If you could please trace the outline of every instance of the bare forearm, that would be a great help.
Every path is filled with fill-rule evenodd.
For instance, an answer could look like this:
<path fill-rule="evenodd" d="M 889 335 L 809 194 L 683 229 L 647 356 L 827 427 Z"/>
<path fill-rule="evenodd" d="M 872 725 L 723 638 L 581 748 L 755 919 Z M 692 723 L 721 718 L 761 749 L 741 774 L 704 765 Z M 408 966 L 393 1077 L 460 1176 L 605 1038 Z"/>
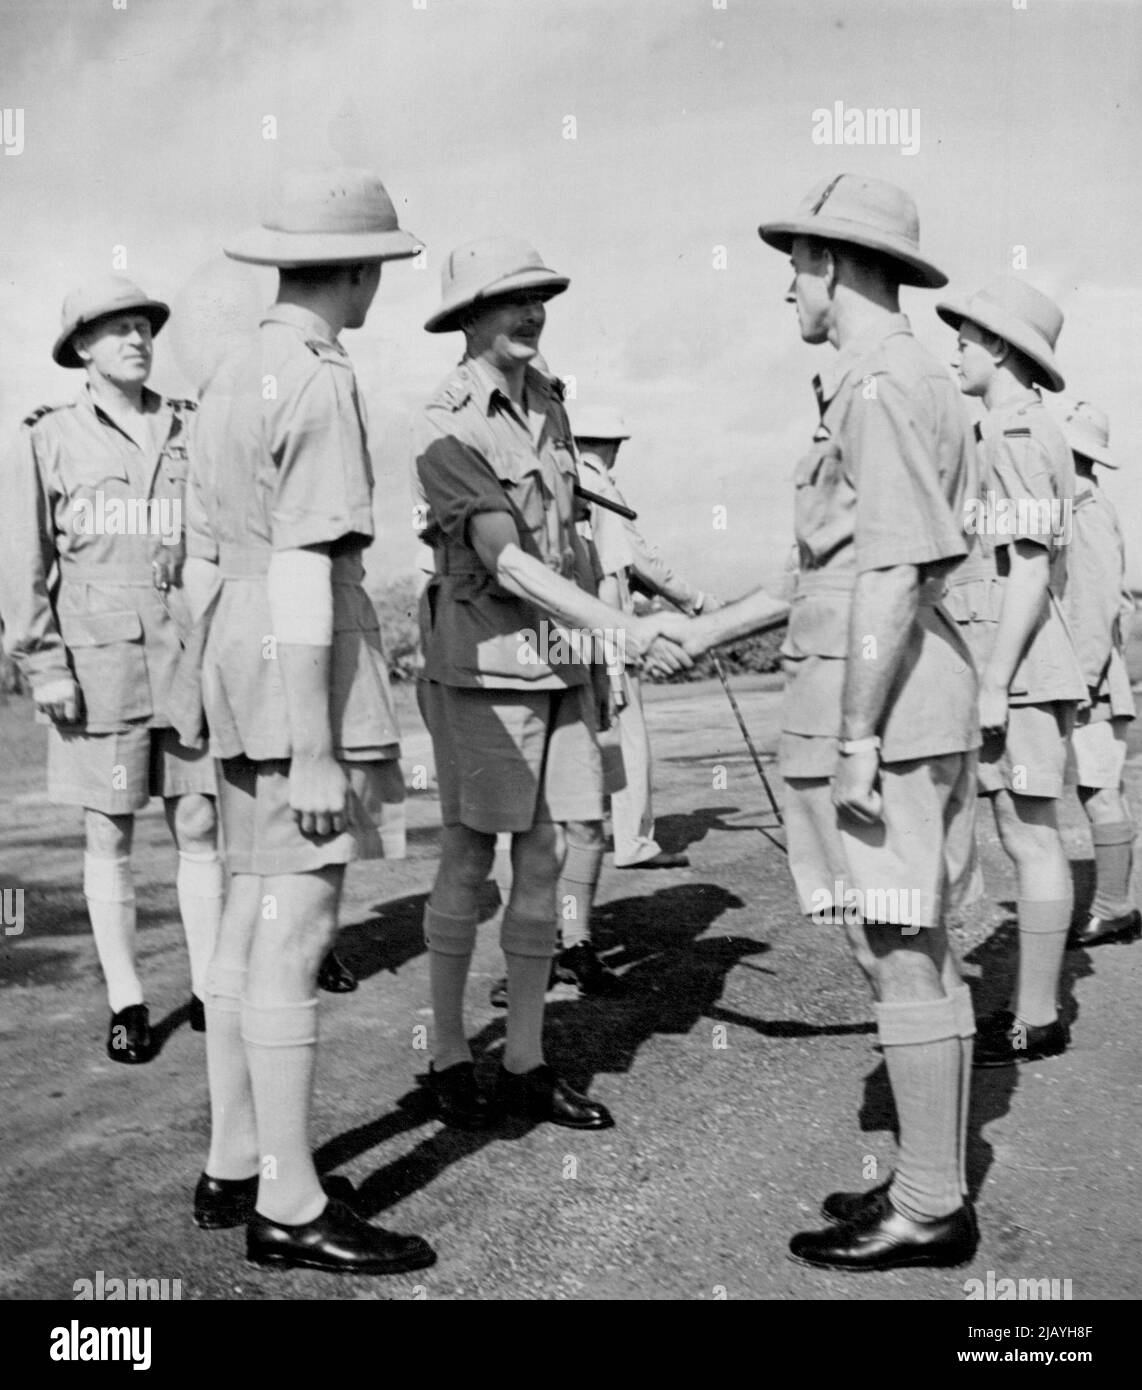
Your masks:
<path fill-rule="evenodd" d="M 286 700 L 292 750 L 295 757 L 330 755 L 333 747 L 329 713 L 329 692 L 332 648 L 278 643 L 277 658 L 280 663 Z"/>
<path fill-rule="evenodd" d="M 519 597 L 529 600 L 567 626 L 585 629 L 628 630 L 628 618 L 616 607 L 611 607 L 562 577 L 514 544 L 507 544 L 499 552 L 496 562 L 496 579 L 505 589 Z"/>
<path fill-rule="evenodd" d="M 779 625 L 787 620 L 791 608 L 788 603 L 775 597 L 764 588 L 759 588 L 740 599 L 695 619 L 690 628 L 689 641 L 701 650 L 706 650 Z"/>
<path fill-rule="evenodd" d="M 1004 586 L 1002 607 L 995 640 L 987 669 L 983 676 L 983 684 L 993 688 L 1007 690 L 1036 625 L 1044 612 L 1049 584 L 1049 555 L 1043 547 L 1017 541 L 1010 549 L 1010 571 Z"/>
<path fill-rule="evenodd" d="M 919 573 L 916 566 L 902 565 L 891 569 L 868 571 L 858 576 L 854 590 L 850 615 L 848 650 L 842 696 L 842 739 L 857 740 L 876 734 L 882 721 L 885 706 L 896 681 L 910 641 L 918 605 Z"/>

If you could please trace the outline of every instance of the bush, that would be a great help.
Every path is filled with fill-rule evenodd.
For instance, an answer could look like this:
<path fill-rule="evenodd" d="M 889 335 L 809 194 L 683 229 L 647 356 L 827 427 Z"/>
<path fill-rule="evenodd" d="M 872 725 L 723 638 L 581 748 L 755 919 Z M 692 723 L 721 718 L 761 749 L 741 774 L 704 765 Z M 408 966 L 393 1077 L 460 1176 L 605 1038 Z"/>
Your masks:
<path fill-rule="evenodd" d="M 420 583 L 416 576 L 408 576 L 389 583 L 371 595 L 378 618 L 381 636 L 391 678 L 395 681 L 413 680 L 422 662 L 419 647 L 419 631 L 417 617 Z"/>
<path fill-rule="evenodd" d="M 772 673 L 781 671 L 779 653 L 786 629 L 782 627 L 716 648 L 724 671 L 729 675 L 747 673 Z M 692 669 L 667 677 L 652 675 L 642 677 L 656 683 L 684 683 L 699 680 L 717 678 L 711 653 L 706 653 L 695 661 Z"/>

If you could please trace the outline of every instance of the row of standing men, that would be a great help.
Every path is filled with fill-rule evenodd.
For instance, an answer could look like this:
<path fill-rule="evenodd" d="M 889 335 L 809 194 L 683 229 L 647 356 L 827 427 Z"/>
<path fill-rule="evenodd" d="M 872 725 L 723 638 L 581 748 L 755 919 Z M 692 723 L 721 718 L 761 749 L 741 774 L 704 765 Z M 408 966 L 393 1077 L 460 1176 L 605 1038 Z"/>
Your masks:
<path fill-rule="evenodd" d="M 613 1118 L 545 1062 L 541 1024 L 561 920 L 584 923 L 561 957 L 586 989 L 609 987 L 585 928 L 599 873 L 606 774 L 598 737 L 616 714 L 616 641 L 631 664 L 678 671 L 710 647 L 788 620 L 781 747 L 791 868 L 803 910 L 841 923 L 869 980 L 900 1123 L 900 1158 L 892 1178 L 869 1193 L 835 1193 L 823 1203 L 829 1227 L 793 1237 L 794 1259 L 848 1269 L 963 1262 L 978 1238 L 964 1160 L 975 1020 L 944 924 L 980 888 L 973 830 L 977 791 L 989 799 L 1018 876 L 1020 967 L 1012 1010 L 981 1022 L 974 1065 L 1001 1066 L 1061 1053 L 1069 1040 L 1056 998 L 1064 946 L 1138 937 L 1128 886 L 1133 829 L 1121 789 L 1125 723 L 1134 714 L 1122 659 L 1121 536 L 1092 468 L 1111 464 L 1104 417 L 1077 402 L 1060 428 L 1038 394 L 1064 385 L 1053 355 L 1063 316 L 1047 298 L 1015 278 L 938 308 L 956 331 L 959 385 L 987 408 L 976 442 L 951 377 L 917 343 L 899 307 L 898 286 L 947 283 L 919 250 L 915 205 L 894 186 L 843 174 L 811 191 L 792 218 L 761 226 L 762 239 L 791 255 L 801 337 L 839 350 L 815 384 L 821 420 L 796 474 L 797 573 L 792 606 L 762 590 L 723 607 L 667 577 L 648 585 L 690 612 L 636 614 L 622 584 L 637 567 L 637 531 L 613 528 L 614 423 L 569 425 L 558 381 L 535 367 L 548 301 L 569 287 L 526 243 L 502 238 L 466 243 L 445 259 L 442 304 L 425 327 L 465 335 L 465 355 L 417 418 L 415 473 L 435 569 L 420 603 L 425 664 L 417 695 L 434 743 L 443 821 L 441 864 L 424 917 L 436 1034 L 427 1086 L 445 1123 L 484 1129 L 509 1111 L 583 1130 L 608 1128 Z M 344 168 L 287 180 L 280 210 L 226 249 L 235 258 L 280 269 L 280 291 L 254 339 L 217 364 L 195 408 L 147 390 L 152 340 L 169 311 L 125 281 L 89 287 L 67 301 L 54 359 L 88 374 L 78 400 L 29 415 L 4 461 L 6 563 L 0 583 L 7 646 L 24 667 L 49 730 L 49 792 L 87 813 L 84 890 L 112 1005 L 111 1056 L 146 1061 L 153 1049 L 134 957 L 131 819 L 151 795 L 163 795 L 179 850 L 178 894 L 206 1039 L 213 1133 L 193 1212 L 203 1229 L 246 1224 L 248 1257 L 261 1264 L 376 1273 L 423 1267 L 435 1258 L 427 1243 L 362 1221 L 345 1178 L 318 1178 L 309 1148 L 308 1109 L 317 1046 L 315 983 L 334 937 L 345 864 L 401 850 L 399 742 L 375 614 L 362 585 L 361 551 L 373 535 L 372 478 L 362 401 L 339 332 L 363 324 L 386 262 L 417 254 L 376 177 Z M 502 833 L 511 835 L 513 878 L 500 932 L 507 965 L 505 1049 L 491 1089 L 476 1075 L 462 1012 L 482 888 Z M 1073 927 L 1070 877 L 1055 815 L 1069 739 L 1094 833 L 1099 882 L 1092 914 Z M 185 500 L 186 525 L 173 544 L 78 522 L 129 498 Z M 592 660 L 528 646 L 549 623 L 593 637 Z M 669 866 L 647 826 L 631 862 Z M 216 795 L 230 880 L 226 896 L 215 831 Z M 603 504 L 580 497 L 583 459 Z"/>

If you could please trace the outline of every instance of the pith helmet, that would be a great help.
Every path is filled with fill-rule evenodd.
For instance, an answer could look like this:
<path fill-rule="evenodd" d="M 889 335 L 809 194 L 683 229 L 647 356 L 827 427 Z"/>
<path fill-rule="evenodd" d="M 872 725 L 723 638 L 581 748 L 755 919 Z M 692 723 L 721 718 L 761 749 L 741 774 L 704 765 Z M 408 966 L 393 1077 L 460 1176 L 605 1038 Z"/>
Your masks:
<path fill-rule="evenodd" d="M 587 405 L 576 408 L 572 415 L 571 420 L 573 434 L 576 439 L 625 440 L 630 439 L 630 432 L 622 415 L 614 408 L 601 405 Z"/>
<path fill-rule="evenodd" d="M 841 174 L 813 186 L 791 218 L 762 224 L 758 233 L 768 245 L 789 254 L 795 237 L 801 235 L 847 243 L 874 250 L 895 262 L 900 283 L 938 289 L 948 283 L 947 276 L 919 253 L 919 217 L 914 201 L 906 191 L 886 181 L 852 174 Z"/>
<path fill-rule="evenodd" d="M 570 281 L 544 265 L 538 252 L 528 243 L 516 238 L 494 237 L 471 241 L 455 249 L 446 259 L 442 273 L 442 305 L 424 324 L 428 332 L 446 332 L 459 329 L 462 311 L 480 302 L 524 290 L 538 293 L 546 300 L 566 290 Z"/>
<path fill-rule="evenodd" d="M 971 296 L 951 299 L 937 303 L 937 314 L 957 331 L 965 319 L 998 336 L 1022 353 L 1036 367 L 1035 378 L 1051 391 L 1060 391 L 1066 383 L 1054 359 L 1054 348 L 1064 321 L 1062 311 L 1048 296 L 1015 276 L 1003 275 Z"/>
<path fill-rule="evenodd" d="M 225 250 L 226 255 L 240 261 L 282 268 L 408 258 L 422 250 L 420 241 L 399 226 L 394 206 L 379 177 L 368 170 L 343 166 L 313 170 L 295 170 L 284 175 L 274 206 L 260 226 L 237 236 Z"/>
<path fill-rule="evenodd" d="M 61 331 L 52 349 L 52 357 L 61 367 L 80 368 L 84 365 L 74 351 L 73 338 L 79 329 L 90 325 L 100 318 L 134 311 L 144 314 L 150 321 L 153 334 L 157 334 L 170 316 L 168 304 L 150 298 L 139 286 L 122 276 L 106 275 L 73 290 L 64 299 L 61 316 Z"/>
<path fill-rule="evenodd" d="M 1062 427 L 1071 450 L 1107 467 L 1113 469 L 1118 467 L 1109 450 L 1109 420 L 1106 412 L 1088 401 L 1065 399 L 1058 402 Z"/>

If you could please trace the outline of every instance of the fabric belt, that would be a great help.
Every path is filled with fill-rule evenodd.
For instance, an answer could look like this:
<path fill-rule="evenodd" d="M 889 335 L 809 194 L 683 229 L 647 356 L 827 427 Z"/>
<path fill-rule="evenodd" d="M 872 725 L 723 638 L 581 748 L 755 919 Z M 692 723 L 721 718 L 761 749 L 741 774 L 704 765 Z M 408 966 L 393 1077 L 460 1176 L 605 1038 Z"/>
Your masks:
<path fill-rule="evenodd" d="M 149 563 L 145 566 L 135 565 L 117 565 L 89 564 L 65 560 L 60 563 L 60 580 L 65 583 L 113 585 L 123 587 L 154 588 L 154 574 Z"/>
<path fill-rule="evenodd" d="M 798 571 L 796 597 L 809 595 L 830 594 L 840 596 L 851 595 L 855 587 L 857 576 L 853 571 L 803 570 Z M 928 579 L 921 584 L 918 591 L 918 605 L 926 607 L 935 606 L 942 602 L 946 588 L 944 579 Z"/>

